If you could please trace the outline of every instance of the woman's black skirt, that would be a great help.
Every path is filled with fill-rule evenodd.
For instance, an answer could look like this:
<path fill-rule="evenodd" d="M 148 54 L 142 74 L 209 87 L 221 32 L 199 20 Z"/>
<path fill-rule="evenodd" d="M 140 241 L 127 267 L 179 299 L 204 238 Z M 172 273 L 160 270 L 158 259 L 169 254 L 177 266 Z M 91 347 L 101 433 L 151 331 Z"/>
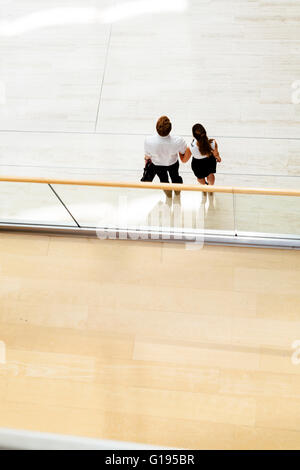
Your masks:
<path fill-rule="evenodd" d="M 212 154 L 211 156 L 201 159 L 197 159 L 193 158 L 191 166 L 194 173 L 197 178 L 200 179 L 206 178 L 209 174 L 213 174 L 216 173 L 216 169 L 217 163 L 216 159 Z"/>

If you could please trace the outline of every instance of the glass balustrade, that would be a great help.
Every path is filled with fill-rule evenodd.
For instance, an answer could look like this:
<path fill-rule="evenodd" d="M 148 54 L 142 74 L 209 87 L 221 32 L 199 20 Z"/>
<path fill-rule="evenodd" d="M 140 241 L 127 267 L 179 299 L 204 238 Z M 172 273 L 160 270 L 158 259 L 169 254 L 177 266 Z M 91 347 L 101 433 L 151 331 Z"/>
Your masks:
<path fill-rule="evenodd" d="M 23 225 L 76 228 L 96 230 L 100 238 L 114 238 L 128 235 L 132 238 L 191 240 L 203 241 L 206 236 L 240 238 L 245 237 L 271 239 L 300 240 L 300 197 L 297 196 L 229 193 L 218 192 L 213 194 L 199 192 L 195 183 L 195 191 L 182 190 L 179 195 L 173 194 L 173 198 L 169 198 L 162 189 L 128 188 L 117 187 L 11 182 L 0 181 L 0 225 Z M 289 188 L 296 188 L 296 182 L 293 178 L 289 178 Z M 266 187 L 274 187 L 269 179 L 266 184 L 267 177 L 263 177 Z M 278 187 L 287 187 L 286 176 Z M 255 186 L 248 175 L 247 179 L 248 187 Z M 223 184 L 229 185 L 228 176 L 223 176 Z M 277 176 L 277 183 L 281 180 Z M 257 186 L 257 176 L 255 180 Z"/>

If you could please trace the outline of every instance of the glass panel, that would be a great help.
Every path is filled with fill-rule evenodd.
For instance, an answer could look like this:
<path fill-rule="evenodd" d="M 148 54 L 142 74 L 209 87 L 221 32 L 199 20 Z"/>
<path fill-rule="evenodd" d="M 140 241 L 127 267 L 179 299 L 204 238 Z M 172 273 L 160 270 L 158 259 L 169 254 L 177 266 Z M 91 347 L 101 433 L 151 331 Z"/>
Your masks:
<path fill-rule="evenodd" d="M 16 183 L 0 182 L 0 223 L 7 223 L 35 224 L 50 225 L 76 226 L 74 221 L 56 197 L 50 188 L 47 184 Z"/>
<path fill-rule="evenodd" d="M 278 196 L 259 195 L 235 194 L 236 208 L 236 223 L 238 235 L 253 234 L 260 236 L 282 238 L 300 238 L 300 197 Z"/>
<path fill-rule="evenodd" d="M 55 190 L 62 199 L 81 226 L 126 230 L 159 231 L 163 233 L 176 233 L 176 238 L 182 234 L 196 234 L 203 233 L 203 229 L 208 233 L 223 233 L 234 234 L 233 199 L 232 194 L 224 194 L 206 195 L 196 191 L 182 191 L 180 197 L 173 194 L 173 198 L 167 198 L 162 190 L 116 188 L 104 188 L 55 185 Z"/>

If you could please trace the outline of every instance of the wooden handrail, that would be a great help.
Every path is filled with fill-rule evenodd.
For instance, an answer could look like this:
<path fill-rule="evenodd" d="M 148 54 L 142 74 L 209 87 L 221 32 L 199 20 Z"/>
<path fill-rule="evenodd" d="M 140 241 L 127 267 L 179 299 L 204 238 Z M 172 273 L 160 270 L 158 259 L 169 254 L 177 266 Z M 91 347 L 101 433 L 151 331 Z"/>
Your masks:
<path fill-rule="evenodd" d="M 215 193 L 244 194 L 269 195 L 280 196 L 289 196 L 300 197 L 300 190 L 262 188 L 240 187 L 215 186 L 199 185 L 195 184 L 193 185 L 161 183 L 131 182 L 117 182 L 105 181 L 83 180 L 58 179 L 54 178 L 34 178 L 22 177 L 0 176 L 0 182 L 34 183 L 43 184 L 68 185 L 81 186 L 102 187 L 123 188 L 146 189 L 150 189 L 154 190 L 158 189 L 162 190 L 189 191 L 195 191 Z"/>

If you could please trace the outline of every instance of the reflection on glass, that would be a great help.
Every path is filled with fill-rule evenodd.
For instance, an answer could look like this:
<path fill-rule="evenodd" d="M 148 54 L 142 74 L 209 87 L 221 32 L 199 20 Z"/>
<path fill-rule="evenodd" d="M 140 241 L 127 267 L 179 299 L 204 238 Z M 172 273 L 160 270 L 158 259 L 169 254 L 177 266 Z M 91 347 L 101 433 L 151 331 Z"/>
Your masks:
<path fill-rule="evenodd" d="M 188 0 L 141 0 L 137 1 L 131 1 L 123 2 L 112 7 L 104 11 L 102 16 L 103 22 L 108 23 L 113 23 L 118 21 L 143 15 L 148 14 L 160 13 L 167 12 L 182 12 L 187 9 L 188 5 Z"/>
<path fill-rule="evenodd" d="M 55 185 L 55 189 L 75 218 L 82 227 L 96 227 L 102 229 L 129 231 L 138 231 L 152 232 L 154 237 L 158 232 L 168 237 L 172 233 L 177 239 L 184 235 L 203 236 L 203 233 L 214 233 L 219 232 L 234 235 L 233 200 L 231 194 L 225 194 L 207 195 L 197 191 L 183 191 L 178 195 L 173 195 L 171 199 L 161 190 L 116 188 L 86 187 Z"/>
<path fill-rule="evenodd" d="M 48 27 L 72 24 L 111 23 L 147 14 L 167 12 L 183 12 L 188 6 L 188 0 L 136 0 L 134 1 L 122 2 L 114 6 L 102 10 L 95 8 L 78 8 L 74 7 L 66 8 L 56 8 L 34 12 L 30 14 L 11 21 L 2 21 L 0 24 L 0 35 L 7 36 L 13 36 L 25 33 L 31 31 Z"/>

